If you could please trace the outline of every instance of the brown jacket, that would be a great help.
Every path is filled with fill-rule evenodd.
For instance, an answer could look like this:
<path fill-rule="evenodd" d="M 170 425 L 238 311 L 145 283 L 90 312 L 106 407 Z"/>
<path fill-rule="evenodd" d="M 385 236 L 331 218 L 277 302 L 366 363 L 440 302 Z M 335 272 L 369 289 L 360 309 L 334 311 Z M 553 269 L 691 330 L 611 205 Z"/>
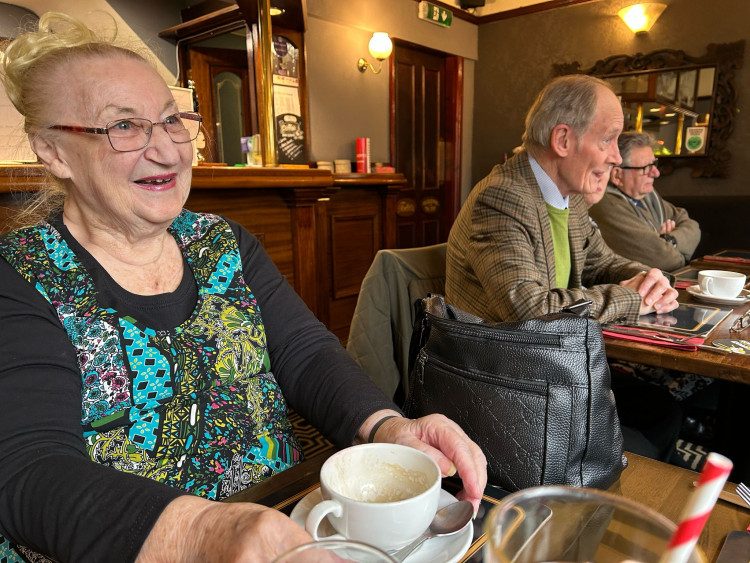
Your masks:
<path fill-rule="evenodd" d="M 602 200 L 590 209 L 589 213 L 596 222 L 606 243 L 616 252 L 632 260 L 637 260 L 654 267 L 669 271 L 677 269 L 687 264 L 700 241 L 701 233 L 698 223 L 688 217 L 688 212 L 665 201 L 655 192 L 648 193 L 643 199 L 645 209 L 637 209 L 625 195 L 615 187 L 610 185 Z M 659 233 L 662 223 L 668 219 L 675 220 L 676 228 L 670 233 L 677 242 L 676 246 L 660 237 Z"/>
<path fill-rule="evenodd" d="M 569 288 L 556 288 L 553 244 L 546 205 L 532 171 L 525 152 L 521 152 L 503 165 L 496 165 L 490 174 L 475 186 L 461 210 L 449 235 L 446 266 L 446 297 L 449 302 L 469 312 L 493 321 L 517 321 L 559 310 L 581 298 L 592 300 L 592 316 L 604 322 L 622 319 L 632 321 L 637 318 L 641 300 L 636 291 L 615 284 L 648 268 L 642 264 L 628 260 L 612 252 L 589 221 L 585 201 L 578 195 L 570 197 L 569 238 L 572 261 Z"/>

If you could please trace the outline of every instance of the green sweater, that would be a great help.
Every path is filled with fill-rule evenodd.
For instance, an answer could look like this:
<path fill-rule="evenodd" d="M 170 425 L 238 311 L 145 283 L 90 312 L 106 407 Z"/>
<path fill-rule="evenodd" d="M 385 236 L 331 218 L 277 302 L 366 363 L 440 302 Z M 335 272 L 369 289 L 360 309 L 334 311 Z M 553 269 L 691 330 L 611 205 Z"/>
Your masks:
<path fill-rule="evenodd" d="M 559 209 L 547 204 L 546 205 L 548 212 L 554 248 L 556 286 L 559 288 L 568 288 L 571 269 L 571 261 L 570 248 L 568 236 L 568 226 L 569 208 L 563 209 Z"/>

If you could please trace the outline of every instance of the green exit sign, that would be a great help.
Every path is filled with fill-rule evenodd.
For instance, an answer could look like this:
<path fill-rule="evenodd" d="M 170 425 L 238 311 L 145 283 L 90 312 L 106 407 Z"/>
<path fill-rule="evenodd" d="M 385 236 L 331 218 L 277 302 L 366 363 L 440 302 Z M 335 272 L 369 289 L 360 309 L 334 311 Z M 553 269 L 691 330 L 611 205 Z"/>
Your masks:
<path fill-rule="evenodd" d="M 449 10 L 423 0 L 418 3 L 418 17 L 423 20 L 431 22 L 444 27 L 450 27 L 452 22 L 452 12 Z"/>

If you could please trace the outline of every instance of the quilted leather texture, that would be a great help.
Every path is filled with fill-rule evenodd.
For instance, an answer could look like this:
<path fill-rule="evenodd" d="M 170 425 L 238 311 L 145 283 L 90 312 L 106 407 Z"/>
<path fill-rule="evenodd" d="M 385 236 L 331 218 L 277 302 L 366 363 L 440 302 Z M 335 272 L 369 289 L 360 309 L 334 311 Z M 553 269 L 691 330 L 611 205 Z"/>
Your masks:
<path fill-rule="evenodd" d="M 624 467 L 621 435 L 600 326 L 597 322 L 565 312 L 516 323 L 487 324 L 450 307 L 438 296 L 423 300 L 426 312 L 422 325 L 414 328 L 422 334 L 415 341 L 423 343 L 413 373 L 406 408 L 409 416 L 416 417 L 432 413 L 442 413 L 456 421 L 483 450 L 488 460 L 489 482 L 512 491 L 543 484 L 557 484 L 605 488 L 615 481 Z"/>

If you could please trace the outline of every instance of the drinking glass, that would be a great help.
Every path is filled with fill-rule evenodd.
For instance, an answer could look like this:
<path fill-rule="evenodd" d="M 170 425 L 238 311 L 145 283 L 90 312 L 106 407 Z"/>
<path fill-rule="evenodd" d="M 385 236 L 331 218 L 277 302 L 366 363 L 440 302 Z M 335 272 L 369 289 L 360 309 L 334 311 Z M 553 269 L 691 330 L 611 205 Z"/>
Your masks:
<path fill-rule="evenodd" d="M 637 502 L 599 490 L 558 486 L 542 486 L 523 490 L 508 496 L 488 514 L 485 529 L 488 538 L 484 550 L 484 562 L 490 563 L 588 562 L 607 563 L 633 562 L 642 563 L 658 563 L 677 526 L 661 514 Z M 705 563 L 705 557 L 697 546 L 688 560 L 692 563 Z"/>

